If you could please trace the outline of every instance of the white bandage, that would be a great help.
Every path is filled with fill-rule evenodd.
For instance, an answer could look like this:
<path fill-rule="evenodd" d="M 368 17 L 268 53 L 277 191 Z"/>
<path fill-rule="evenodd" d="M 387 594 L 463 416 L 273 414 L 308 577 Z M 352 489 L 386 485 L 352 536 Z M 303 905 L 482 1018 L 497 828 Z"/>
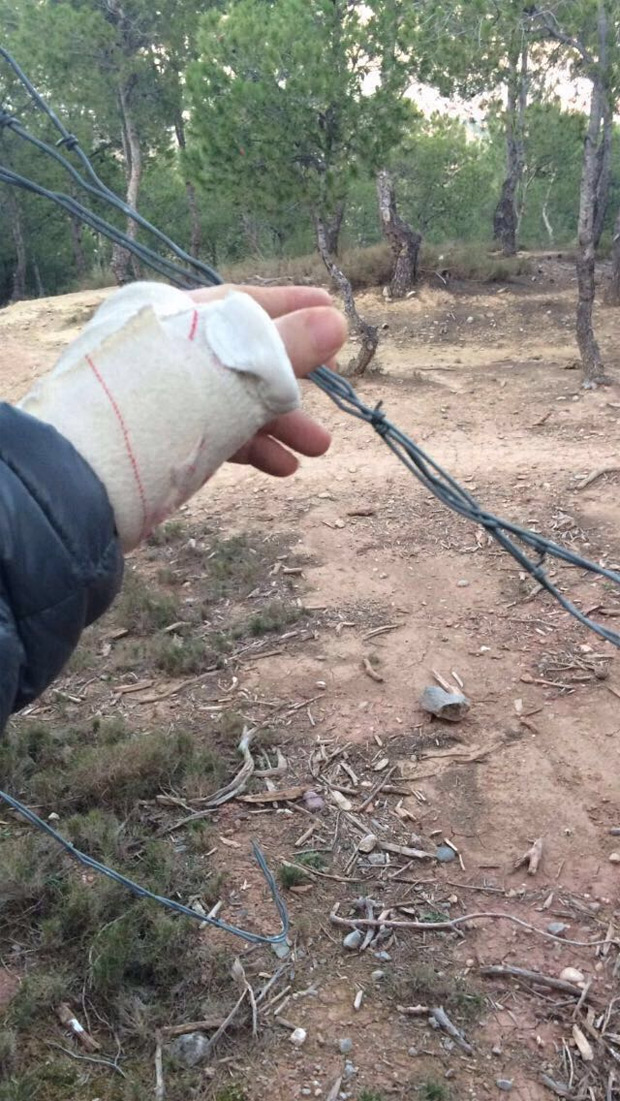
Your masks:
<path fill-rule="evenodd" d="M 133 549 L 156 525 L 193 494 L 228 459 L 262 427 L 279 415 L 299 407 L 300 391 L 275 323 L 247 294 L 235 292 L 205 305 L 195 305 L 185 292 L 155 283 L 134 283 L 110 296 L 61 358 L 51 374 L 40 380 L 20 404 L 24 411 L 52 425 L 75 445 L 106 486 L 124 550 Z"/>

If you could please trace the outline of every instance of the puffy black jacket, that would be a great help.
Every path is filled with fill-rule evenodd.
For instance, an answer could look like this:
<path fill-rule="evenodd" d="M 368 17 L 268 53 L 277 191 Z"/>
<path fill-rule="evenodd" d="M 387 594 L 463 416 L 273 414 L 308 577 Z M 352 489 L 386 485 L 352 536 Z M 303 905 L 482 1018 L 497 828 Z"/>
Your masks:
<path fill-rule="evenodd" d="M 122 580 L 123 560 L 115 529 L 114 516 L 103 484 L 70 443 L 51 427 L 6 404 L 0 402 L 0 734 L 9 716 L 36 698 L 60 672 L 77 645 L 82 631 L 106 610 L 118 592 Z"/>

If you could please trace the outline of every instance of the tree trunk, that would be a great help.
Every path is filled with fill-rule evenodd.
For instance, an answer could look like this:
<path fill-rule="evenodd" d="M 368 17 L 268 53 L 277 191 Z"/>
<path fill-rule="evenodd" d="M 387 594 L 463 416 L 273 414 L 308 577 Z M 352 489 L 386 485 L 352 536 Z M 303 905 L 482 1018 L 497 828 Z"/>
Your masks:
<path fill-rule="evenodd" d="M 506 174 L 502 187 L 500 198 L 494 213 L 493 226 L 494 239 L 500 243 L 504 255 L 511 256 L 516 254 L 518 245 L 517 238 L 518 226 L 517 195 L 522 176 L 524 163 L 524 131 L 528 89 L 528 43 L 525 37 L 522 47 L 509 58 L 509 76 L 507 90 L 506 123 Z"/>
<path fill-rule="evenodd" d="M 38 297 L 45 297 L 45 290 L 42 281 L 39 267 L 36 259 L 32 259 L 32 268 L 35 280 L 35 283 Z"/>
<path fill-rule="evenodd" d="M 613 306 L 620 306 L 620 208 L 616 217 L 612 242 L 612 271 L 605 298 L 607 304 Z"/>
<path fill-rule="evenodd" d="M 123 145 L 127 169 L 126 203 L 136 210 L 142 174 L 142 157 L 139 136 L 131 110 L 130 100 L 134 81 L 130 79 L 119 87 L 118 101 L 121 117 Z M 131 252 L 116 243 L 113 247 L 111 266 L 117 284 L 122 285 L 130 281 L 132 272 L 135 278 L 139 278 L 139 266 L 136 258 Z M 125 233 L 134 242 L 137 236 L 137 226 L 133 218 L 128 218 Z"/>
<path fill-rule="evenodd" d="M 554 232 L 548 213 L 548 205 L 555 178 L 555 173 L 553 173 L 549 181 L 542 207 L 541 215 L 543 223 L 549 239 L 550 246 L 554 247 Z"/>
<path fill-rule="evenodd" d="M 186 178 L 185 185 L 190 222 L 190 252 L 193 257 L 198 258 L 202 243 L 202 229 L 199 214 L 195 187 L 190 180 Z M 178 113 L 175 123 L 175 132 L 182 159 L 186 146 L 185 127 L 182 112 Z"/>
<path fill-rule="evenodd" d="M 11 187 L 7 191 L 7 203 L 11 224 L 11 230 L 16 256 L 16 261 L 12 279 L 12 288 L 10 302 L 14 303 L 26 297 L 27 249 L 24 235 L 20 204 Z"/>
<path fill-rule="evenodd" d="M 330 218 L 324 220 L 325 235 L 328 252 L 333 257 L 339 256 L 339 240 L 344 214 L 345 206 L 344 201 L 340 201 L 337 205 L 335 212 Z"/>
<path fill-rule="evenodd" d="M 601 138 L 601 125 L 605 107 L 606 94 L 603 87 L 600 73 L 595 73 L 593 79 L 589 121 L 585 140 L 580 195 L 578 234 L 579 253 L 576 265 L 578 286 L 578 301 L 576 323 L 576 332 L 585 378 L 584 386 L 592 388 L 605 379 L 601 355 L 593 328 L 593 307 L 595 295 L 595 245 L 594 240 L 596 201 L 601 164 L 599 149 Z"/>
<path fill-rule="evenodd" d="M 595 249 L 598 249 L 603 231 L 608 204 L 610 187 L 611 167 L 611 155 L 613 124 L 613 109 L 607 95 L 604 103 L 602 138 L 597 154 L 598 168 L 598 179 L 596 193 L 593 236 Z"/>
<path fill-rule="evenodd" d="M 387 170 L 381 170 L 377 176 L 377 187 L 379 211 L 383 234 L 388 241 L 394 255 L 394 265 L 390 287 L 392 298 L 403 298 L 413 286 L 417 278 L 418 259 L 422 238 L 421 234 L 410 227 L 398 214 L 393 182 Z"/>
<path fill-rule="evenodd" d="M 329 250 L 329 234 L 324 220 L 317 216 L 315 220 L 317 247 L 320 255 L 331 278 L 342 294 L 345 312 L 353 331 L 359 336 L 361 344 L 357 358 L 351 361 L 349 368 L 351 374 L 360 375 L 365 372 L 375 353 L 378 343 L 378 329 L 361 318 L 356 309 L 351 283 L 336 262 Z"/>
<path fill-rule="evenodd" d="M 604 0 L 599 0 L 597 24 L 598 42 L 598 61 L 591 64 L 589 75 L 592 85 L 589 118 L 584 147 L 578 223 L 578 257 L 576 265 L 578 288 L 578 302 L 576 320 L 576 333 L 583 367 L 585 388 L 595 388 L 599 384 L 609 381 L 605 376 L 601 354 L 593 329 L 593 309 L 595 294 L 595 240 L 597 200 L 600 194 L 601 175 L 605 170 L 604 141 L 604 122 L 610 109 L 608 82 L 608 45 L 609 27 Z"/>
<path fill-rule="evenodd" d="M 82 280 L 86 274 L 86 259 L 83 246 L 82 238 L 83 226 L 79 219 L 70 217 L 69 221 L 74 260 L 79 281 Z"/>

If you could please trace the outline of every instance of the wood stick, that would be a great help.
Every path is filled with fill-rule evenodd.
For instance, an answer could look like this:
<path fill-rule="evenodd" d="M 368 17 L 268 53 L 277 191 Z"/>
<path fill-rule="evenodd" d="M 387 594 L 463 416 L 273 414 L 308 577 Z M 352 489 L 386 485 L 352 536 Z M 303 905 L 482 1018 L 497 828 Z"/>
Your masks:
<path fill-rule="evenodd" d="M 480 973 L 483 977 L 497 978 L 513 978 L 563 992 L 580 999 L 584 996 L 584 990 L 572 983 L 531 970 L 507 965 L 494 965 L 481 968 Z"/>

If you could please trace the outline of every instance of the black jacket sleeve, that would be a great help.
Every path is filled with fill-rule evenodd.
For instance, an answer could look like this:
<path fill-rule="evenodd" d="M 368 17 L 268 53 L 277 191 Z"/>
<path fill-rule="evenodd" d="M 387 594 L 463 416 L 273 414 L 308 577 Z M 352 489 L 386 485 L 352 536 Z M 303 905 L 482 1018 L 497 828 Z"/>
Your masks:
<path fill-rule="evenodd" d="M 0 402 L 0 734 L 10 714 L 34 700 L 60 672 L 77 645 L 82 631 L 108 608 L 122 584 L 123 562 L 112 511 L 104 486 L 71 444 L 51 427 L 8 405 Z"/>

